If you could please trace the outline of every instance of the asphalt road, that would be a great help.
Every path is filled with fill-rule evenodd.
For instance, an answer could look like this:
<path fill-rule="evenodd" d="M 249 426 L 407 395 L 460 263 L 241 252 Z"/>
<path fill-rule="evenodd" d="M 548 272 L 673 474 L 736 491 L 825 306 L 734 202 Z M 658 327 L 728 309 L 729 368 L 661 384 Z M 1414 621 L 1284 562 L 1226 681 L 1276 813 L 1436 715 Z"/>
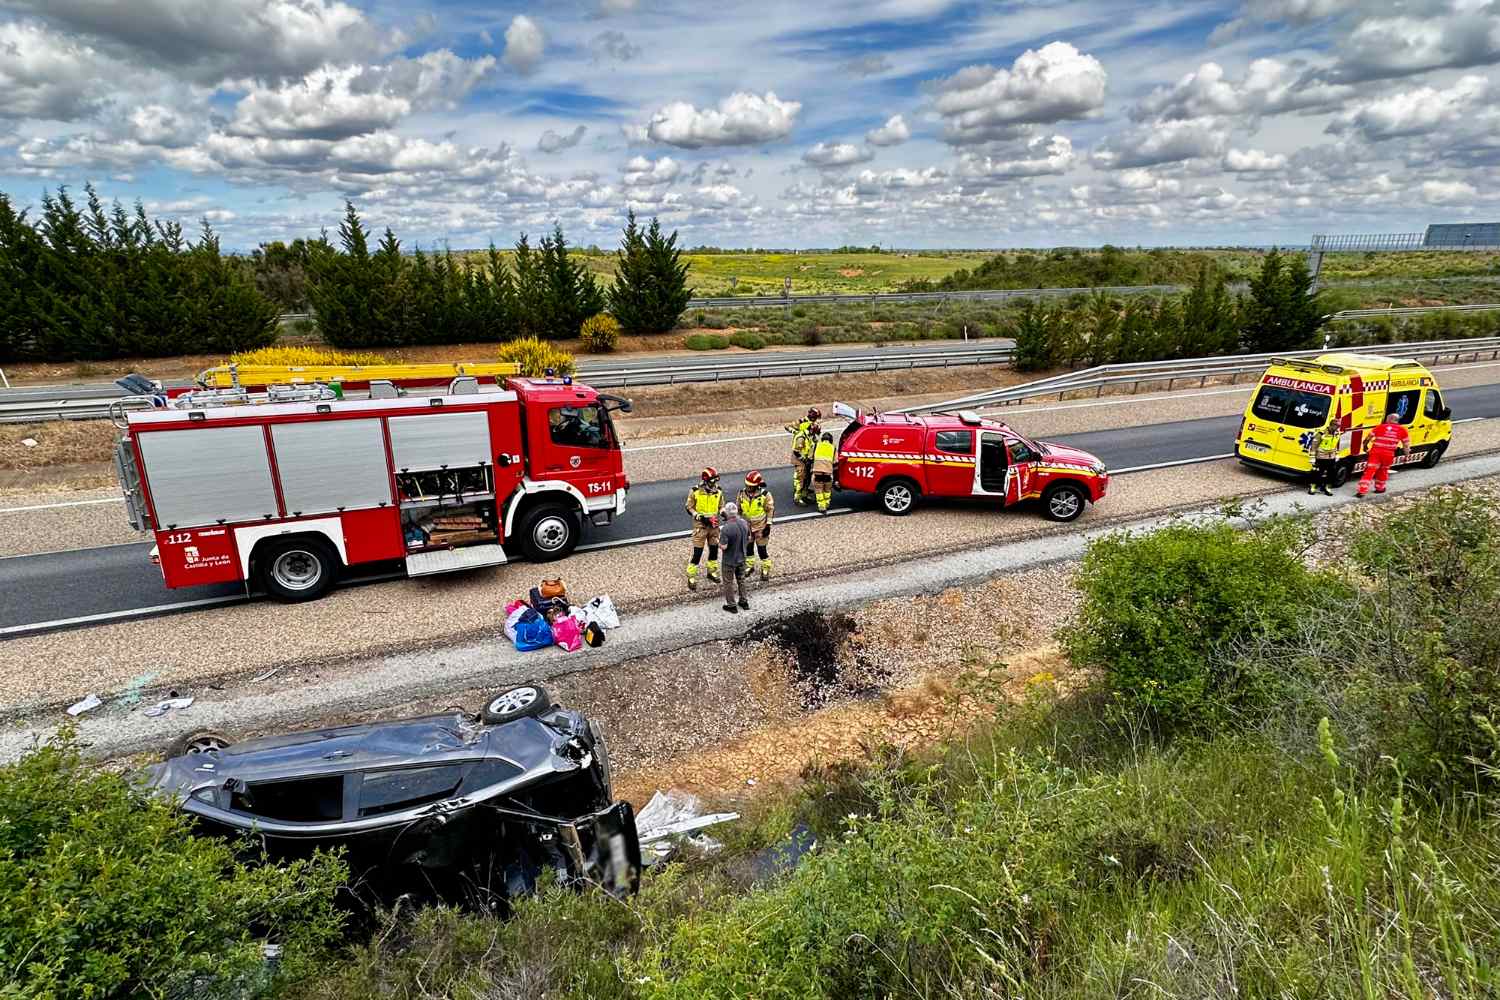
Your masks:
<path fill-rule="evenodd" d="M 172 591 L 164 587 L 159 570 L 148 562 L 150 541 L 101 548 L 0 559 L 0 636 L 8 637 L 88 624 L 91 616 L 136 617 L 191 609 L 193 601 L 216 604 L 246 599 L 242 587 L 227 585 Z M 1240 417 L 1228 416 L 1068 435 L 1056 440 L 1094 453 L 1112 470 L 1129 470 L 1210 459 L 1230 453 Z M 586 529 L 583 548 L 645 543 L 686 529 L 682 504 L 691 480 L 648 482 L 631 489 L 627 513 L 610 527 Z M 1500 384 L 1446 390 L 1445 396 L 1457 419 L 1500 417 Z M 789 502 L 790 468 L 762 469 L 780 500 L 782 518 L 802 510 Z M 874 498 L 868 495 L 844 493 L 835 497 L 835 505 L 853 511 L 874 510 Z M 394 567 L 384 566 L 354 578 L 352 582 L 389 577 Z M 721 469 L 725 484 L 738 483 L 748 469 Z"/>

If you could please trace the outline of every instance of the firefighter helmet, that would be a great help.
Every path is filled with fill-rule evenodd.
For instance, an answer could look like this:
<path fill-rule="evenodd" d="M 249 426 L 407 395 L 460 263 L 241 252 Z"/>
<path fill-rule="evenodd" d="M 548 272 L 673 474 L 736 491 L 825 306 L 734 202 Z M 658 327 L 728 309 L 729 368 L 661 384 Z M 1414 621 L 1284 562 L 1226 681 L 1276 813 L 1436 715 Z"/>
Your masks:
<path fill-rule="evenodd" d="M 705 467 L 701 473 L 701 481 L 706 484 L 718 483 L 719 475 L 716 469 L 712 467 Z"/>
<path fill-rule="evenodd" d="M 820 410 L 814 406 L 807 411 L 807 418 L 809 421 L 816 422 L 820 420 L 822 415 Z"/>
<path fill-rule="evenodd" d="M 763 475 L 757 470 L 747 473 L 745 480 L 745 487 L 751 491 L 757 491 L 764 488 L 765 482 Z"/>

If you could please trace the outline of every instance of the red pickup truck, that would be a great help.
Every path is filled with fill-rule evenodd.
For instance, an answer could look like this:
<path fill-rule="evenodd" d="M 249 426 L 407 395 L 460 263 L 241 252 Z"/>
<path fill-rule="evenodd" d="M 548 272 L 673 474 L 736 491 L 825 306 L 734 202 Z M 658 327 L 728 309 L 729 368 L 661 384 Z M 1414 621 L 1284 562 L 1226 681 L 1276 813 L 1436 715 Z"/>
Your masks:
<path fill-rule="evenodd" d="M 838 489 L 878 495 L 883 510 L 890 515 L 906 515 L 922 497 L 987 498 L 1005 507 L 1040 499 L 1045 517 L 1066 523 L 1080 517 L 1087 503 L 1097 503 L 1104 497 L 1110 480 L 1106 467 L 1094 455 L 1063 445 L 1030 440 L 1002 422 L 966 412 L 920 416 L 856 412 L 839 439 L 834 481 Z"/>

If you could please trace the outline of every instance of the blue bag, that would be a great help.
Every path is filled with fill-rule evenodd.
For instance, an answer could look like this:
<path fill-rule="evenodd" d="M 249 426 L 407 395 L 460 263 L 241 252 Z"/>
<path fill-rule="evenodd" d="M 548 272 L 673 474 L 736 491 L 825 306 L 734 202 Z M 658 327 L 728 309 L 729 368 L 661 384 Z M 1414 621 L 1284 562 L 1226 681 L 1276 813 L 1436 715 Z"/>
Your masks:
<path fill-rule="evenodd" d="M 522 615 L 515 625 L 515 648 L 523 652 L 549 647 L 553 644 L 554 640 L 551 629 L 545 618 L 533 611 L 528 611 Z"/>

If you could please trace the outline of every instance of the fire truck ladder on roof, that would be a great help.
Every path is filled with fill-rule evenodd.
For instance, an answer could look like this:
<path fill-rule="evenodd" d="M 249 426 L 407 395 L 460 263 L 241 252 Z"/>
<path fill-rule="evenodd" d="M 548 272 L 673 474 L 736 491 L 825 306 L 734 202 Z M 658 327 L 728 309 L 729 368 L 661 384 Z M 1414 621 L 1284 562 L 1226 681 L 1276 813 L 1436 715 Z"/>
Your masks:
<path fill-rule="evenodd" d="M 398 386 L 405 384 L 441 385 L 450 383 L 453 379 L 466 376 L 482 381 L 498 382 L 501 378 L 520 374 L 520 365 L 513 363 L 457 363 L 351 365 L 313 365 L 291 366 L 267 365 L 223 365 L 200 372 L 196 380 L 204 389 L 224 389 L 242 386 L 264 387 L 278 385 L 291 385 L 389 382 Z"/>

